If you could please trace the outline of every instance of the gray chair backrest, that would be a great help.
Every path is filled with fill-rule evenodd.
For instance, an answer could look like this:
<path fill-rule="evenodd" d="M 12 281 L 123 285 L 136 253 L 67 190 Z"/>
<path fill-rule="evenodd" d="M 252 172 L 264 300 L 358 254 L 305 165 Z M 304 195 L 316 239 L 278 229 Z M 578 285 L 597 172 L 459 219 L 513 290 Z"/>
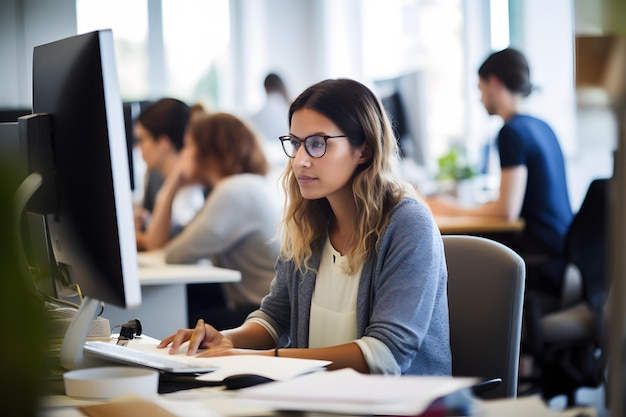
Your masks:
<path fill-rule="evenodd" d="M 493 389 L 483 394 L 483 398 L 517 397 L 518 373 L 525 278 L 525 264 L 521 256 L 501 243 L 481 237 L 469 236 L 445 235 L 443 239 L 448 270 L 448 298 L 450 317 L 450 331 L 452 358 L 452 372 L 454 376 L 475 376 L 487 379 L 494 378 L 501 378 L 503 382 Z"/>

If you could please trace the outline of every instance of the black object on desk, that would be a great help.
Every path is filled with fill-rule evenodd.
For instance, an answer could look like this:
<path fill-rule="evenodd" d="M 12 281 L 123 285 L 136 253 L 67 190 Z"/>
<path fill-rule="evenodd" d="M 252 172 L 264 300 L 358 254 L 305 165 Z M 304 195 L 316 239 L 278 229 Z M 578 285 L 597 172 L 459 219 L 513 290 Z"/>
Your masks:
<path fill-rule="evenodd" d="M 253 374 L 237 374 L 226 377 L 222 382 L 226 389 L 231 390 L 245 388 L 269 382 L 273 382 L 274 380 L 270 378 L 259 375 Z"/>
<path fill-rule="evenodd" d="M 171 393 L 183 390 L 191 389 L 210 386 L 218 386 L 222 385 L 221 382 L 205 381 L 201 381 L 196 379 L 199 374 L 174 374 L 165 372 L 160 374 L 159 379 L 158 394 L 164 394 Z"/>

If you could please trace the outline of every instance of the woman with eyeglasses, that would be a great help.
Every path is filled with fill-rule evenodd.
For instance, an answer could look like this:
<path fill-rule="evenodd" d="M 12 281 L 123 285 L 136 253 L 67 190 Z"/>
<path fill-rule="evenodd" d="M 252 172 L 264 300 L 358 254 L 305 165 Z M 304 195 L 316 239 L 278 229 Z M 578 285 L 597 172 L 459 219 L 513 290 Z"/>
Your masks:
<path fill-rule="evenodd" d="M 279 138 L 290 161 L 282 177 L 286 198 L 281 227 L 281 248 L 269 294 L 263 299 L 260 309 L 252 313 L 240 327 L 220 332 L 201 320 L 194 329 L 184 329 L 162 340 L 160 346 L 176 353 L 184 341 L 191 340 L 186 354 L 206 356 L 252 354 L 330 360 L 332 369 L 349 367 L 364 373 L 392 374 L 451 375 L 447 295 L 447 273 L 441 236 L 427 207 L 418 200 L 412 187 L 401 181 L 395 171 L 398 149 L 389 121 L 379 101 L 367 87 L 350 79 L 334 79 L 320 82 L 306 89 L 292 104 L 289 111 L 290 134 Z"/>

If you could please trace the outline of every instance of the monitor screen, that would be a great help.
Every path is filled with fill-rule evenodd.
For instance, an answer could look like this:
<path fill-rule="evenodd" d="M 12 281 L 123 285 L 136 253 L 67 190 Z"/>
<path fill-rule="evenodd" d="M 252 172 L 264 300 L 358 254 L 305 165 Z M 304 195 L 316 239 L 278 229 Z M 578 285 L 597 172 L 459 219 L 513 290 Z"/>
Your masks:
<path fill-rule="evenodd" d="M 78 285 L 84 297 L 81 307 L 64 340 L 61 355 L 62 364 L 69 369 L 83 366 L 82 346 L 96 311 L 102 302 L 131 309 L 141 304 L 141 292 L 137 271 L 137 258 L 132 209 L 132 200 L 127 145 L 122 102 L 119 90 L 114 55 L 112 31 L 100 30 L 35 47 L 33 58 L 33 115 L 20 118 L 19 122 L 26 132 L 30 171 L 41 176 L 41 185 L 33 197 L 36 202 L 34 211 L 46 216 L 49 237 L 55 261 L 73 283 Z"/>
<path fill-rule="evenodd" d="M 134 192 L 138 186 L 137 181 L 143 181 L 144 173 L 137 170 L 142 166 L 141 161 L 136 161 L 135 146 L 137 142 L 134 133 L 134 124 L 136 119 L 145 108 L 152 103 L 149 101 L 129 101 L 123 103 L 123 109 L 127 147 L 127 151 L 129 166 L 129 171 L 131 184 L 131 188 Z M 143 185 L 140 184 L 138 189 L 142 189 Z"/>
<path fill-rule="evenodd" d="M 426 89 L 423 72 L 416 71 L 393 78 L 377 80 L 374 82 L 376 90 L 397 134 L 402 157 L 412 159 L 417 165 L 432 170 L 433 161 L 431 157 L 427 134 L 426 101 Z"/>

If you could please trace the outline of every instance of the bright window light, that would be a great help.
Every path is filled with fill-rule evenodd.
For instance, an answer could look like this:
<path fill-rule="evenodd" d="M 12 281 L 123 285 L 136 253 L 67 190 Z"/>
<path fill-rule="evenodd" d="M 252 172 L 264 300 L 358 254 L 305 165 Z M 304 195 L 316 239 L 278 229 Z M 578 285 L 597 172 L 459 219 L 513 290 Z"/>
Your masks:
<path fill-rule="evenodd" d="M 509 15 L 508 0 L 490 0 L 490 17 L 491 39 L 491 44 L 492 50 L 496 51 L 508 47 L 510 43 L 509 28 Z"/>
<path fill-rule="evenodd" d="M 109 0 L 105 2 L 100 0 L 76 0 L 77 18 L 77 30 L 79 34 L 102 29 L 112 29 L 114 38 L 117 68 L 121 94 L 124 100 L 143 99 L 148 96 L 148 58 L 146 45 L 148 32 L 147 0 Z"/>
<path fill-rule="evenodd" d="M 230 27 L 229 22 L 229 0 L 185 0 L 185 7 L 181 7 L 181 2 L 177 0 L 162 0 L 163 24 L 163 33 L 165 49 L 165 60 L 167 67 L 168 86 L 169 94 L 176 97 L 181 97 L 191 102 L 204 102 L 210 107 L 215 106 L 219 100 L 218 81 L 220 69 L 220 60 L 225 61 L 228 51 Z"/>

